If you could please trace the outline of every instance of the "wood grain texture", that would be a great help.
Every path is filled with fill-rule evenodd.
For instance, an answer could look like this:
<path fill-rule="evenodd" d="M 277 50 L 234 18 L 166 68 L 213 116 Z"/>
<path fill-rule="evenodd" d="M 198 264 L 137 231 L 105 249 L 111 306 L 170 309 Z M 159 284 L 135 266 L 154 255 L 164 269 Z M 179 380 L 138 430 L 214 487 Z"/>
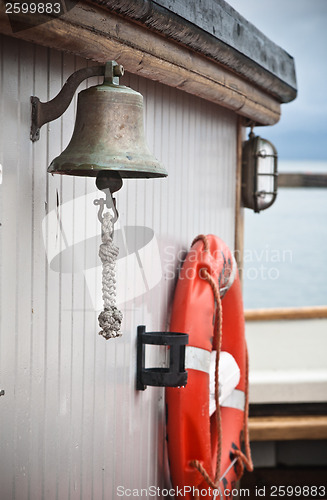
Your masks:
<path fill-rule="evenodd" d="M 249 418 L 249 423 L 250 441 L 267 441 L 290 440 L 300 440 L 304 439 L 314 440 L 327 439 L 327 416 L 305 416 L 261 417 L 253 417 Z"/>
<path fill-rule="evenodd" d="M 62 17 L 29 29 L 13 34 L 5 13 L 0 9 L 0 32 L 42 45 L 72 53 L 91 60 L 103 63 L 114 58 L 128 71 L 182 90 L 235 111 L 252 122 L 264 125 L 272 125 L 280 119 L 280 103 L 266 92 L 215 62 L 187 48 L 99 7 L 80 1 L 77 6 Z"/>
<path fill-rule="evenodd" d="M 194 0 L 87 0 L 93 4 L 98 4 L 128 19 L 138 23 L 207 57 L 230 69 L 235 73 L 258 86 L 264 88 L 281 102 L 288 102 L 296 97 L 296 80 L 294 62 L 293 58 L 280 47 L 270 40 L 224 1 L 218 0 L 208 0 L 201 2 Z"/>

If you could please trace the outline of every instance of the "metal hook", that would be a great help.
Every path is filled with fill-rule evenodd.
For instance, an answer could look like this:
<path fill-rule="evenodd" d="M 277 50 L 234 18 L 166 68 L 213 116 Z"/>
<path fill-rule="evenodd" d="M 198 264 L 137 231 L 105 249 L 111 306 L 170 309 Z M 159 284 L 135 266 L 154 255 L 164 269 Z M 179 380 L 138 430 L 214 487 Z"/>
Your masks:
<path fill-rule="evenodd" d="M 94 205 L 97 206 L 99 205 L 98 218 L 99 222 L 102 223 L 103 221 L 103 213 L 105 201 L 103 198 L 98 199 L 94 200 Z"/>
<path fill-rule="evenodd" d="M 116 200 L 113 198 L 111 193 L 109 189 L 108 188 L 103 190 L 106 195 L 106 199 L 102 198 L 94 200 L 94 204 L 95 206 L 99 206 L 98 217 L 98 218 L 101 224 L 103 221 L 103 214 L 104 206 L 108 207 L 107 208 L 112 210 L 114 215 L 113 220 L 112 219 L 113 225 L 118 219 L 119 215 L 118 211 L 116 207 Z"/>

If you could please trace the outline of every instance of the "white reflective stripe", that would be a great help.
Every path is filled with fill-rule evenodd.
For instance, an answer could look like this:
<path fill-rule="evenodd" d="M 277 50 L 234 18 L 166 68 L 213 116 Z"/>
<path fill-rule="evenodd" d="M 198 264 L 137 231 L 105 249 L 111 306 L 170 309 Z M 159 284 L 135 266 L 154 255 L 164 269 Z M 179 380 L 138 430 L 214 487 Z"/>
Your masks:
<path fill-rule="evenodd" d="M 211 353 L 204 349 L 191 346 L 186 346 L 185 355 L 185 369 L 192 369 L 201 371 L 210 374 L 210 365 Z"/>
<path fill-rule="evenodd" d="M 219 364 L 219 402 L 221 406 L 228 398 L 239 383 L 240 379 L 240 370 L 233 356 L 229 353 L 221 350 Z M 216 351 L 211 351 L 211 361 L 209 381 L 209 412 L 210 416 L 216 411 L 215 395 L 215 373 L 216 355 Z"/>
<path fill-rule="evenodd" d="M 227 407 L 237 409 L 243 411 L 244 411 L 245 407 L 245 393 L 242 391 L 235 389 L 234 389 L 232 393 L 225 400 L 221 405 L 223 407 Z"/>
<path fill-rule="evenodd" d="M 210 367 L 211 355 L 216 353 L 214 352 L 212 353 L 204 349 L 198 348 L 191 346 L 186 346 L 185 355 L 185 369 L 192 369 L 201 371 L 210 374 Z M 244 412 L 245 404 L 245 392 L 235 389 L 231 393 L 221 404 L 222 407 L 228 407 L 238 409 Z"/>

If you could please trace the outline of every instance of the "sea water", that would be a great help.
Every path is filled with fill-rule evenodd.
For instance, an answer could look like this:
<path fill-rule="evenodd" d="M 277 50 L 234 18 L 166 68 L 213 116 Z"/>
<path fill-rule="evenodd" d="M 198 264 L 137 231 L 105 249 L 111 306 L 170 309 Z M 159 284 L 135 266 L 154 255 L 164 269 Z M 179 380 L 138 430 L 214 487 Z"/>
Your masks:
<path fill-rule="evenodd" d="M 327 305 L 327 188 L 280 188 L 274 205 L 266 210 L 257 214 L 245 208 L 244 234 L 244 255 L 243 278 L 244 304 L 245 308 L 293 307 L 321 305 Z M 282 162 L 279 166 L 279 172 L 298 172 L 327 173 L 327 162 L 294 162 Z"/>

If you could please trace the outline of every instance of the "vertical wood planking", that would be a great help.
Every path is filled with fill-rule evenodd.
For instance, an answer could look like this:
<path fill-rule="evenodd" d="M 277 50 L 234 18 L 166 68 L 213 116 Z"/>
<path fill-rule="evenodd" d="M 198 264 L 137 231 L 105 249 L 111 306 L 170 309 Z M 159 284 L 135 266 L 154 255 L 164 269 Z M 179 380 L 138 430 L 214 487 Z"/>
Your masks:
<path fill-rule="evenodd" d="M 237 163 L 236 180 L 235 209 L 235 255 L 241 281 L 243 276 L 243 261 L 244 239 L 244 209 L 242 201 L 242 144 L 245 138 L 244 135 L 244 129 L 242 125 L 240 117 L 238 120 L 237 149 Z"/>
<path fill-rule="evenodd" d="M 74 299 L 73 283 L 74 279 L 74 252 L 68 254 L 64 253 L 73 248 L 76 229 L 74 222 L 74 178 L 70 176 L 53 176 L 59 178 L 60 185 L 59 205 L 61 229 L 64 236 L 64 242 L 66 249 L 62 248 L 62 252 L 60 262 L 61 266 L 60 281 L 60 316 L 59 365 L 59 410 L 58 414 L 59 442 L 58 467 L 58 498 L 64 498 L 71 489 L 71 485 L 78 494 L 80 481 L 75 481 L 78 474 L 77 465 L 73 456 L 74 452 L 73 437 L 76 422 L 72 420 L 72 414 L 80 423 L 80 414 L 76 415 L 73 411 L 73 406 L 75 402 L 74 392 L 79 390 L 79 384 L 73 387 L 72 382 L 73 371 L 78 372 L 78 365 L 80 358 L 77 352 L 75 357 L 73 350 L 73 321 L 78 316 L 73 314 L 72 306 Z M 67 145 L 71 136 L 74 122 L 74 103 L 72 102 L 66 111 L 64 117 L 59 118 L 61 136 L 60 153 Z M 74 57 L 70 55 L 63 55 L 61 62 L 61 75 L 60 82 L 62 86 L 74 69 Z M 67 461 L 72 464 L 69 469 L 66 465 Z M 52 157 L 48 157 L 50 162 Z M 69 209 L 65 210 L 68 205 Z"/>
<path fill-rule="evenodd" d="M 92 200 L 104 194 L 96 190 L 93 179 L 48 175 L 46 169 L 51 160 L 58 155 L 70 140 L 76 109 L 76 97 L 63 117 L 42 128 L 40 140 L 33 145 L 29 140 L 29 96 L 35 94 L 43 101 L 54 97 L 68 76 L 89 63 L 79 58 L 1 37 L 1 80 L 3 84 L 0 106 L 6 121 L 6 130 L 2 126 L 0 160 L 4 167 L 1 231 L 2 274 L 0 382 L 7 394 L 0 400 L 3 423 L 1 431 L 0 484 L 5 500 L 91 500 L 104 500 L 117 497 L 117 486 L 142 489 L 150 485 L 165 487 L 167 483 L 165 445 L 164 389 L 150 388 L 143 392 L 135 392 L 136 330 L 138 324 L 146 324 L 148 330 L 166 329 L 176 276 L 184 252 L 198 233 L 214 233 L 222 236 L 231 247 L 234 243 L 235 187 L 237 119 L 233 113 L 177 90 L 131 75 L 124 75 L 123 83 L 143 93 L 148 146 L 168 169 L 169 179 L 125 180 L 123 189 L 116 195 L 120 217 L 116 230 L 128 237 L 128 248 L 121 250 L 118 284 L 127 300 L 120 305 L 124 315 L 122 338 L 106 341 L 98 333 L 96 305 L 101 297 L 101 287 L 98 248 L 100 241 L 100 226 Z M 148 231 L 153 231 L 152 245 L 147 255 L 139 246 Z M 160 358 L 160 349 L 149 353 L 149 362 L 155 364 Z M 84 89 L 98 80 L 92 79 L 79 87 Z M 157 283 L 153 277 L 159 272 L 163 278 Z M 129 228 L 138 226 L 133 238 Z M 149 289 L 139 296 L 141 286 Z"/>
<path fill-rule="evenodd" d="M 16 485 L 16 452 L 15 445 L 17 437 L 17 421 L 15 387 L 17 372 L 17 329 L 18 325 L 16 313 L 17 305 L 17 238 L 17 212 L 16 208 L 18 197 L 17 189 L 18 171 L 17 151 L 18 92 L 18 77 L 19 49 L 17 41 L 13 41 L 9 48 L 8 39 L 2 39 L 2 86 L 1 91 L 2 99 L 2 116 L 6 118 L 1 138 L 2 146 L 3 183 L 1 187 L 2 208 L 1 233 L 2 254 L 1 277 L 1 353 L 1 384 L 6 393 L 1 402 L 1 413 L 2 421 L 11 424 L 2 427 L 0 460 L 1 466 L 1 492 L 10 499 L 14 498 Z M 8 79 L 14 81 L 8 86 Z M 10 51 L 11 59 L 7 57 Z"/>
<path fill-rule="evenodd" d="M 32 280 L 33 295 L 32 300 L 32 327 L 33 335 L 31 348 L 32 352 L 32 368 L 31 401 L 30 410 L 31 414 L 30 425 L 30 484 L 29 499 L 45 498 L 44 469 L 45 457 L 44 453 L 46 436 L 44 432 L 46 388 L 45 384 L 46 362 L 46 303 L 47 273 L 48 265 L 45 252 L 45 244 L 41 228 L 48 209 L 47 198 L 47 175 L 46 171 L 47 159 L 47 138 L 44 129 L 39 141 L 33 148 L 32 164 L 33 192 L 33 214 L 32 245 L 33 249 L 32 262 L 33 273 Z M 43 101 L 47 101 L 47 87 L 44 83 L 44 70 L 47 66 L 47 51 L 43 48 L 34 45 L 34 69 L 33 74 L 34 86 L 32 95 L 36 95 Z"/>
<path fill-rule="evenodd" d="M 33 63 L 33 46 L 27 45 L 23 48 L 19 43 L 18 52 L 17 95 L 17 109 L 18 121 L 16 145 L 17 151 L 17 200 L 15 209 L 17 214 L 16 237 L 17 274 L 16 287 L 16 301 L 17 305 L 16 314 L 17 325 L 16 340 L 16 358 L 17 362 L 16 369 L 15 395 L 16 401 L 16 433 L 15 448 L 16 452 L 15 481 L 15 496 L 25 498 L 28 494 L 30 468 L 29 455 L 30 407 L 31 381 L 31 369 L 33 360 L 31 323 L 32 315 L 31 303 L 32 299 L 32 274 L 33 270 L 32 261 L 32 241 L 31 237 L 32 231 L 33 194 L 32 177 L 32 146 L 28 135 L 21 133 L 28 128 L 30 121 L 30 109 L 29 98 L 33 91 L 33 73 L 29 70 Z M 18 432 L 22 428 L 27 432 Z"/>
<path fill-rule="evenodd" d="M 58 410 L 59 384 L 58 375 L 60 367 L 59 349 L 60 327 L 60 293 L 59 274 L 55 273 L 52 265 L 52 254 L 54 246 L 61 248 L 60 210 L 59 206 L 60 192 L 60 184 L 59 179 L 46 175 L 47 212 L 45 242 L 47 255 L 46 280 L 45 294 L 46 298 L 45 359 L 45 388 L 44 443 L 44 494 L 48 495 L 50 500 L 55 500 L 58 495 L 58 482 L 59 478 L 57 465 L 59 440 L 58 421 Z M 58 91 L 61 83 L 61 54 L 54 55 L 48 49 L 47 58 L 47 69 L 42 68 L 42 79 L 47 88 L 47 102 Z M 44 126 L 41 132 L 45 135 L 47 147 L 46 169 L 52 156 L 58 154 L 61 138 L 59 121 L 55 121 Z M 50 224 L 49 217 L 53 212 L 55 206 L 55 224 Z M 51 132 L 52 140 L 48 141 Z M 37 143 L 34 148 L 37 152 Z M 45 83 L 43 78 L 47 79 Z"/>
<path fill-rule="evenodd" d="M 1 172 L 0 195 L 0 274 L 0 332 L 3 332 L 4 323 L 3 320 L 3 310 L 4 304 L 2 291 L 3 291 L 3 230 L 4 218 L 3 195 L 3 172 Z M 5 347 L 7 343 L 4 334 L 0 335 L 0 389 L 4 390 L 3 387 L 6 379 L 4 367 L 4 357 Z M 3 41 L 0 37 L 0 89 L 4 89 L 4 47 Z M 4 457 L 8 449 L 8 445 L 5 441 L 4 433 L 0 433 L 0 448 L 2 452 L 0 456 L 0 469 L 4 471 Z M 0 161 L 1 169 L 3 169 L 4 151 L 4 120 L 0 120 Z M 11 487 L 10 482 L 5 485 L 3 476 L 0 476 L 0 490 L 3 491 L 6 495 L 11 497 L 11 492 L 9 492 L 9 488 Z M 0 116 L 4 116 L 4 93 L 3 90 L 0 94 Z M 8 474 L 8 466 L 4 473 Z"/>
<path fill-rule="evenodd" d="M 83 272 L 75 271 L 85 269 L 86 249 L 86 242 L 82 247 L 79 243 L 87 241 L 86 222 L 87 205 L 85 198 L 87 191 L 87 179 L 78 177 L 73 179 L 74 184 L 73 195 L 73 224 L 75 228 L 73 245 L 79 245 L 77 252 L 73 246 L 73 266 L 74 270 L 73 279 L 72 317 L 73 321 L 72 330 L 73 337 L 72 358 L 73 365 L 71 385 L 72 389 L 72 410 L 71 415 L 73 464 L 75 464 L 74 477 L 70 484 L 70 498 L 81 498 L 85 495 L 91 498 L 90 481 L 87 475 L 82 474 L 89 469 L 84 469 L 83 456 L 85 452 L 85 442 L 91 434 L 88 426 L 84 435 L 85 417 L 90 413 L 83 410 L 90 405 L 85 405 L 85 397 L 87 402 L 89 397 L 88 384 L 85 386 L 86 334 L 86 315 L 85 311 L 87 307 L 85 293 L 85 281 Z M 77 105 L 77 99 L 75 99 L 72 106 L 71 117 L 71 132 L 66 136 L 69 140 L 74 125 Z M 85 61 L 78 58 L 74 62 L 74 69 L 77 70 L 85 67 Z M 79 91 L 85 89 L 87 83 L 83 82 L 79 87 Z M 89 354 L 92 362 L 92 347 Z"/>

